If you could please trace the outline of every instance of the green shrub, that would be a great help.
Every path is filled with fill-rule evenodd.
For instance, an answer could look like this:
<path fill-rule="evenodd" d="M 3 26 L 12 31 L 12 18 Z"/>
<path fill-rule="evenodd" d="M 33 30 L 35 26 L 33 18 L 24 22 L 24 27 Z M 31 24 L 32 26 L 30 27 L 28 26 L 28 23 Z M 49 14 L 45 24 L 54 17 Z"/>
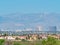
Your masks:
<path fill-rule="evenodd" d="M 46 39 L 42 40 L 42 45 L 58 45 L 58 43 L 56 42 L 58 42 L 55 38 L 51 37 L 49 37 L 45 40 Z"/>
<path fill-rule="evenodd" d="M 14 42 L 14 44 L 12 45 L 22 45 L 18 42 Z"/>
<path fill-rule="evenodd" d="M 21 41 L 23 42 L 27 40 L 23 39 Z"/>
<path fill-rule="evenodd" d="M 6 41 L 4 39 L 0 39 L 0 45 L 4 45 L 2 44 Z"/>
<path fill-rule="evenodd" d="M 15 40 L 20 40 L 20 38 L 16 37 Z"/>

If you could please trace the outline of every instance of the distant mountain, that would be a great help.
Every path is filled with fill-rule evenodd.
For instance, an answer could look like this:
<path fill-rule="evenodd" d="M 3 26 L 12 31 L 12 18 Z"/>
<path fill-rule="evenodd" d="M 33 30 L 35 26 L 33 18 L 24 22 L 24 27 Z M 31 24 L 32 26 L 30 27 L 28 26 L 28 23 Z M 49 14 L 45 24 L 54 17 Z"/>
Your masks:
<path fill-rule="evenodd" d="M 44 26 L 44 30 L 46 30 L 46 27 L 51 26 L 57 26 L 58 28 L 58 30 L 60 30 L 59 26 L 60 28 L 60 14 L 58 13 L 35 13 L 29 14 L 25 14 L 21 13 L 23 14 L 17 13 L 11 13 L 13 14 L 1 15 L 0 18 L 0 29 L 9 30 L 18 30 L 16 29 L 21 30 L 25 30 L 27 28 L 31 28 L 35 30 L 34 28 L 36 28 L 38 26 Z"/>

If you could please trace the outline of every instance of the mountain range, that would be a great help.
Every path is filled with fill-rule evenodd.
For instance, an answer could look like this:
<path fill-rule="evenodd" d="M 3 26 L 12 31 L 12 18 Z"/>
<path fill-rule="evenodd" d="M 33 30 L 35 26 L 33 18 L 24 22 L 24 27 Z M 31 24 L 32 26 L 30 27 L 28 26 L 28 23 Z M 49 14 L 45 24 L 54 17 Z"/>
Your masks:
<path fill-rule="evenodd" d="M 58 31 L 59 29 L 60 31 L 60 13 L 29 13 L 31 14 L 27 13 L 12 13 L 10 14 L 0 15 L 0 30 L 37 30 L 37 27 L 42 27 L 41 31 L 44 30 L 48 30 L 46 29 L 50 26 L 56 26 Z"/>

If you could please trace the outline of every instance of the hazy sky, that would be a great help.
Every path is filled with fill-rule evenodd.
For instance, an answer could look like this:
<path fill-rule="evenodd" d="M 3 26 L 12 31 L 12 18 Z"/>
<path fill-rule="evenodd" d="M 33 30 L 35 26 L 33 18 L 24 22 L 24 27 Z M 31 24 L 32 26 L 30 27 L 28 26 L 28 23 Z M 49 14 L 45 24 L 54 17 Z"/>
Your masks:
<path fill-rule="evenodd" d="M 57 26 L 59 31 L 60 29 L 60 19 L 59 21 L 60 17 L 60 0 L 1 0 L 0 3 L 0 28 L 3 29 L 16 30 L 16 29 L 21 30 L 19 29 L 23 30 L 21 29 L 26 28 L 30 30 L 30 28 L 34 28 L 38 26 L 46 26 L 44 27 L 51 26 Z"/>

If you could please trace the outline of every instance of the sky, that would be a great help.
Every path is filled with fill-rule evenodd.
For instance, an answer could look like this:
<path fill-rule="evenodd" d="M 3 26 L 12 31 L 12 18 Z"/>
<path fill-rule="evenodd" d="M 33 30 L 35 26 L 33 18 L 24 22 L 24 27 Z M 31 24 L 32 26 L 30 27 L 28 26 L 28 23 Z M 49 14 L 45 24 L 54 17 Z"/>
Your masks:
<path fill-rule="evenodd" d="M 19 12 L 24 13 L 34 13 L 47 12 L 60 12 L 60 5 L 59 7 L 60 3 L 60 0 L 1 0 L 0 3 L 0 14 L 6 14 L 18 12 L 21 13 Z"/>
<path fill-rule="evenodd" d="M 60 32 L 60 19 L 59 21 L 60 17 L 60 0 L 0 0 L 0 29 L 5 30 L 25 30 L 23 29 L 28 30 L 33 30 L 37 27 L 41 27 L 41 26 L 45 28 L 42 30 L 48 30 L 46 28 L 49 26 L 57 26 L 57 30 L 59 30 Z"/>

